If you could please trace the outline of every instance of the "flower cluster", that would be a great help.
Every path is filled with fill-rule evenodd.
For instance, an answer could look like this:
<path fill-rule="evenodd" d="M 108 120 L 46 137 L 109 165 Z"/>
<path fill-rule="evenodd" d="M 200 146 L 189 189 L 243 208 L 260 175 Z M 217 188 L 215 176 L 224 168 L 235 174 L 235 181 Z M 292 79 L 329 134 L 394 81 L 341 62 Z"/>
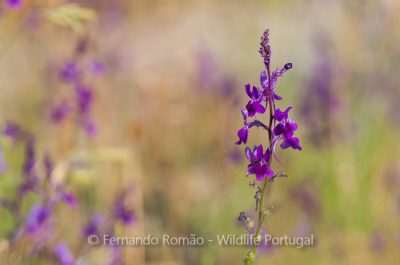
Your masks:
<path fill-rule="evenodd" d="M 50 115 L 51 120 L 55 123 L 60 123 L 71 114 L 75 112 L 78 118 L 79 125 L 85 130 L 86 134 L 90 137 L 94 136 L 96 132 L 96 127 L 92 117 L 91 111 L 93 103 L 94 91 L 91 87 L 86 84 L 89 77 L 97 76 L 104 73 L 105 68 L 103 63 L 90 57 L 85 56 L 87 43 L 86 39 L 77 43 L 77 45 L 73 60 L 69 60 L 63 65 L 59 71 L 59 78 L 65 83 L 72 86 L 75 98 L 74 100 L 64 99 L 59 101 L 52 109 Z"/>
<path fill-rule="evenodd" d="M 36 254 L 50 250 L 57 259 L 61 265 L 75 265 L 79 253 L 73 254 L 66 243 L 60 240 L 56 232 L 58 220 L 57 209 L 66 205 L 69 209 L 77 211 L 83 210 L 76 197 L 70 191 L 72 187 L 67 180 L 55 180 L 55 166 L 52 158 L 49 153 L 39 156 L 35 138 L 31 133 L 15 123 L 8 121 L 2 127 L 1 137 L 8 139 L 14 152 L 21 149 L 22 153 L 22 159 L 19 170 L 21 172 L 16 189 L 7 194 L 1 195 L 0 200 L 0 206 L 10 213 L 15 223 L 7 236 L 10 244 L 14 245 L 27 239 L 35 243 L 31 254 Z M 136 219 L 135 212 L 124 204 L 131 190 L 127 189 L 116 194 L 116 198 L 106 215 L 97 213 L 93 214 L 88 223 L 82 229 L 83 240 L 87 240 L 88 235 L 99 235 L 103 232 L 114 233 L 118 222 L 125 226 L 133 224 Z M 14 163 L 6 164 L 5 155 L 11 151 L 0 147 L 0 174 L 9 175 L 14 169 L 9 167 Z M 122 251 L 117 248 L 111 250 L 112 260 L 122 260 Z M 27 211 L 23 210 L 24 204 L 32 199 L 27 195 L 32 195 L 36 198 Z M 71 163 L 68 170 L 74 170 Z"/>
<path fill-rule="evenodd" d="M 245 151 L 246 157 L 249 163 L 247 167 L 247 175 L 255 175 L 255 179 L 263 183 L 261 187 L 254 181 L 250 183 L 250 187 L 255 188 L 256 192 L 254 197 L 256 201 L 256 208 L 258 219 L 253 221 L 242 212 L 239 217 L 239 221 L 244 224 L 248 232 L 257 240 L 264 231 L 262 229 L 265 217 L 270 214 L 270 210 L 263 208 L 263 204 L 267 183 L 277 177 L 286 176 L 283 172 L 275 173 L 271 166 L 274 157 L 279 163 L 276 152 L 276 148 L 279 144 L 282 149 L 291 148 L 297 150 L 303 150 L 298 137 L 293 136 L 298 126 L 294 120 L 289 118 L 289 113 L 293 107 L 290 106 L 285 109 L 276 108 L 276 103 L 283 99 L 275 91 L 278 79 L 292 68 L 292 63 L 287 63 L 282 67 L 272 71 L 270 66 L 271 58 L 271 48 L 269 44 L 269 30 L 266 30 L 261 39 L 260 48 L 259 52 L 263 59 L 265 70 L 261 71 L 260 76 L 260 86 L 245 84 L 245 91 L 249 99 L 244 109 L 241 110 L 244 126 L 237 131 L 238 140 L 236 144 L 247 144 L 249 132 L 251 128 L 260 128 L 266 131 L 268 144 L 264 147 L 262 143 L 252 149 L 246 146 Z M 245 264 L 253 264 L 257 249 L 257 243 L 250 247 L 245 259 Z"/>
<path fill-rule="evenodd" d="M 248 174 L 255 174 L 257 180 L 262 181 L 266 178 L 273 178 L 274 173 L 270 166 L 272 154 L 276 158 L 276 145 L 281 142 L 280 147 L 283 149 L 291 148 L 301 150 L 302 147 L 298 138 L 294 136 L 297 126 L 294 120 L 289 118 L 289 113 L 292 107 L 288 107 L 283 111 L 276 107 L 276 101 L 283 98 L 275 93 L 275 88 L 279 77 L 292 68 L 292 64 L 288 63 L 272 72 L 270 72 L 270 63 L 271 51 L 269 43 L 269 31 L 266 30 L 262 38 L 260 52 L 263 58 L 266 69 L 260 73 L 260 87 L 245 84 L 245 91 L 249 99 L 245 107 L 241 112 L 244 120 L 244 126 L 237 131 L 238 139 L 237 144 L 247 144 L 248 139 L 249 129 L 253 127 L 260 127 L 269 132 L 270 145 L 263 154 L 264 145 L 260 145 L 252 151 L 246 147 L 246 156 L 249 161 L 248 170 Z M 257 117 L 257 114 L 261 115 L 265 113 L 268 107 L 270 111 L 269 116 L 269 121 L 265 123 Z M 249 121 L 248 118 L 254 118 L 254 121 Z"/>

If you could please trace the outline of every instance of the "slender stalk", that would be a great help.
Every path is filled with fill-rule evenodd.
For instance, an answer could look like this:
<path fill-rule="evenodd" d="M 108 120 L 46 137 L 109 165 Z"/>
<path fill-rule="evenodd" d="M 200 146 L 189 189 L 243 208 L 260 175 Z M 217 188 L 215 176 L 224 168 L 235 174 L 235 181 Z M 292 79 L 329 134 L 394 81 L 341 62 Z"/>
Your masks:
<path fill-rule="evenodd" d="M 256 232 L 254 237 L 257 243 L 257 244 L 253 244 L 252 249 L 248 254 L 245 261 L 246 265 L 254 265 L 254 259 L 256 255 L 258 243 L 260 232 L 264 222 L 265 216 L 263 206 L 264 199 L 268 182 L 268 177 L 264 181 L 261 192 L 260 204 L 258 210 L 258 219 Z M 272 158 L 272 126 L 274 114 L 273 102 L 272 99 L 271 78 L 270 71 L 269 67 L 267 67 L 269 94 L 267 95 L 270 115 L 269 116 L 269 125 L 267 130 L 269 139 L 269 151 Z M 270 166 L 272 159 L 269 162 L 269 166 Z"/>

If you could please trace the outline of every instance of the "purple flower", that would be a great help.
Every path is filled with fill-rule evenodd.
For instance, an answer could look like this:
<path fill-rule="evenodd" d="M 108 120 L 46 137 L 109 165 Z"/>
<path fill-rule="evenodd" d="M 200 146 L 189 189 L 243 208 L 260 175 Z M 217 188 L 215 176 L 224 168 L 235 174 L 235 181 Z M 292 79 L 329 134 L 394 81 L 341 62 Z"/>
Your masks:
<path fill-rule="evenodd" d="M 275 120 L 280 121 L 288 119 L 288 113 L 292 108 L 293 107 L 289 107 L 284 111 L 282 112 L 279 108 L 275 110 L 275 115 L 274 113 Z"/>
<path fill-rule="evenodd" d="M 294 149 L 301 150 L 302 150 L 302 146 L 301 146 L 298 138 L 297 137 L 293 137 L 293 135 L 297 128 L 297 125 L 293 120 L 289 119 L 285 119 L 287 120 L 283 120 L 275 126 L 273 132 L 275 136 L 282 136 L 284 140 L 281 145 L 280 145 L 282 149 L 286 149 L 290 147 Z M 279 138 L 276 140 L 280 140 Z"/>
<path fill-rule="evenodd" d="M 296 130 L 297 128 L 297 124 L 292 120 L 288 119 L 277 124 L 274 129 L 273 132 L 275 136 L 283 135 L 286 138 L 291 138 Z"/>
<path fill-rule="evenodd" d="M 97 132 L 96 125 L 91 119 L 87 118 L 85 118 L 83 124 L 83 126 L 88 137 L 93 137 L 96 133 Z"/>
<path fill-rule="evenodd" d="M 22 0 L 5 0 L 4 4 L 6 8 L 14 9 L 18 9 L 22 7 Z"/>
<path fill-rule="evenodd" d="M 69 103 L 65 101 L 64 101 L 57 106 L 51 111 L 51 119 L 54 123 L 58 123 L 64 120 L 68 115 L 71 111 L 72 109 Z"/>
<path fill-rule="evenodd" d="M 58 244 L 57 244 L 54 250 L 54 253 L 55 255 L 58 259 L 60 265 L 74 265 L 76 264 L 73 256 L 70 250 L 65 244 L 61 243 L 60 243 Z"/>
<path fill-rule="evenodd" d="M 77 100 L 80 113 L 82 114 L 86 114 L 89 113 L 92 101 L 93 95 L 91 89 L 87 87 L 83 86 L 77 86 L 75 91 L 76 91 Z"/>
<path fill-rule="evenodd" d="M 125 207 L 125 198 L 127 194 L 127 192 L 123 192 L 120 196 L 118 196 L 114 203 L 114 217 L 121 222 L 126 225 L 129 225 L 133 223 L 135 219 L 135 215 L 133 211 Z"/>
<path fill-rule="evenodd" d="M 66 192 L 62 192 L 61 197 L 64 202 L 67 203 L 68 206 L 72 208 L 74 208 L 78 206 L 78 202 L 74 196 L 70 193 Z"/>
<path fill-rule="evenodd" d="M 239 140 L 235 143 L 239 145 L 242 143 L 246 144 L 247 143 L 248 135 L 248 129 L 246 126 L 242 128 L 237 132 L 237 136 L 238 134 Z"/>
<path fill-rule="evenodd" d="M 286 139 L 280 145 L 282 149 L 286 149 L 290 147 L 293 149 L 301 151 L 302 149 L 302 147 L 300 143 L 298 138 L 296 137 L 290 137 L 292 138 Z"/>
<path fill-rule="evenodd" d="M 253 117 L 257 113 L 263 114 L 265 112 L 265 108 L 261 103 L 263 99 L 259 90 L 255 85 L 251 91 L 250 86 L 251 88 L 250 84 L 246 84 L 245 87 L 246 92 L 250 99 L 247 104 L 246 107 L 248 113 L 248 117 Z"/>
<path fill-rule="evenodd" d="M 77 66 L 75 62 L 67 62 L 62 68 L 60 72 L 60 78 L 64 81 L 68 83 L 73 83 L 78 81 L 80 76 Z"/>
<path fill-rule="evenodd" d="M 270 155 L 271 153 L 269 149 L 268 148 L 264 154 L 263 151 L 263 147 L 264 146 L 260 145 L 258 147 L 254 146 L 253 151 L 249 148 L 247 146 L 245 150 L 246 156 L 249 162 L 247 175 L 254 174 L 256 175 L 256 179 L 259 181 L 263 181 L 266 177 L 271 178 L 274 176 L 274 172 L 270 167 L 269 165 L 271 157 Z"/>
<path fill-rule="evenodd" d="M 96 75 L 100 75 L 104 73 L 105 69 L 105 67 L 103 63 L 99 61 L 95 60 L 91 63 L 91 69 L 92 73 Z"/>
<path fill-rule="evenodd" d="M 24 135 L 25 134 L 24 132 L 17 124 L 7 121 L 4 126 L 3 129 L 3 135 L 14 140 L 21 139 Z"/>
<path fill-rule="evenodd" d="M 100 231 L 100 224 L 101 224 L 103 220 L 103 216 L 97 213 L 95 214 L 93 214 L 89 222 L 85 227 L 83 230 L 83 234 L 84 238 L 86 238 L 91 235 L 99 235 Z"/>
<path fill-rule="evenodd" d="M 49 206 L 42 206 L 38 204 L 34 204 L 36 205 L 33 205 L 25 221 L 25 231 L 29 234 L 33 234 L 37 232 L 45 223 L 49 218 L 50 216 L 51 210 Z"/>
<path fill-rule="evenodd" d="M 282 141 L 281 146 L 283 149 L 290 148 L 302 150 L 299 139 L 293 136 L 297 128 L 297 124 L 291 119 L 289 119 L 289 112 L 293 107 L 289 107 L 284 110 L 276 108 L 275 101 L 283 99 L 275 93 L 275 89 L 278 79 L 288 70 L 292 68 L 292 63 L 287 63 L 283 67 L 271 72 L 271 48 L 269 42 L 269 30 L 267 29 L 264 33 L 261 38 L 260 48 L 259 52 L 263 59 L 265 70 L 261 71 L 260 76 L 261 91 L 256 85 L 251 89 L 250 83 L 245 85 L 246 92 L 250 99 L 246 105 L 246 109 L 242 111 L 244 122 L 244 126 L 237 133 L 239 139 L 236 144 L 247 143 L 248 137 L 248 131 L 253 127 L 261 128 L 265 130 L 268 143 L 265 152 L 262 144 L 255 146 L 252 150 L 247 146 L 245 150 L 246 156 L 249 163 L 247 167 L 247 175 L 255 175 L 255 180 L 264 182 L 261 187 L 254 181 L 250 183 L 250 187 L 255 188 L 256 209 L 258 218 L 255 221 L 248 218 L 245 219 L 248 232 L 255 238 L 263 235 L 263 223 L 265 218 L 269 211 L 265 211 L 260 205 L 265 199 L 267 181 L 272 181 L 275 177 L 286 176 L 283 172 L 275 174 L 271 166 L 273 155 L 279 163 L 275 150 L 277 144 Z M 249 246 L 249 250 L 245 258 L 245 264 L 253 264 L 255 257 L 257 248 L 263 248 L 255 246 Z M 255 118 L 252 121 L 247 119 L 253 117 L 258 113 L 263 115 L 266 111 L 268 106 L 268 112 L 265 125 L 262 119 Z M 253 229 L 249 229 L 250 220 L 252 224 Z"/>

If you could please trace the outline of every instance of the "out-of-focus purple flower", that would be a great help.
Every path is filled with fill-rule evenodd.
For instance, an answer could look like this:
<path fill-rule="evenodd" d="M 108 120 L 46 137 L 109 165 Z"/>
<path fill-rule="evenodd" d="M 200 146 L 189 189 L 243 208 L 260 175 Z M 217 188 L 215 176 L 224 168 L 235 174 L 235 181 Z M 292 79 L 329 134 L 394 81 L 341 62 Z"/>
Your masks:
<path fill-rule="evenodd" d="M 66 192 L 62 192 L 61 197 L 64 202 L 66 202 L 69 207 L 74 208 L 78 206 L 78 202 L 76 198 L 70 193 Z"/>
<path fill-rule="evenodd" d="M 9 121 L 8 121 L 4 124 L 3 131 L 3 135 L 14 140 L 21 139 L 24 135 L 25 134 L 21 127 L 14 123 Z"/>
<path fill-rule="evenodd" d="M 83 124 L 83 126 L 87 135 L 87 136 L 91 137 L 95 136 L 96 132 L 97 132 L 96 125 L 91 119 L 87 118 L 85 118 Z"/>
<path fill-rule="evenodd" d="M 37 188 L 39 181 L 39 180 L 38 176 L 34 175 L 31 175 L 24 179 L 24 180 L 19 187 L 19 191 L 20 195 L 24 195 L 30 191 L 35 191 L 36 187 Z"/>
<path fill-rule="evenodd" d="M 5 7 L 8 8 L 13 9 L 17 9 L 21 8 L 23 3 L 22 4 L 22 0 L 5 0 L 4 3 Z"/>
<path fill-rule="evenodd" d="M 93 214 L 88 224 L 84 227 L 83 232 L 83 237 L 86 238 L 91 235 L 99 235 L 100 233 L 100 226 L 103 221 L 103 217 L 101 214 L 95 213 L 97 214 Z"/>
<path fill-rule="evenodd" d="M 236 82 L 235 79 L 229 76 L 225 76 L 221 79 L 220 84 L 220 91 L 222 95 L 222 96 L 229 97 L 233 95 L 234 94 Z"/>
<path fill-rule="evenodd" d="M 29 234 L 33 234 L 37 232 L 45 223 L 49 218 L 51 213 L 51 210 L 49 206 L 42 206 L 38 204 L 34 204 L 36 205 L 33 205 L 25 221 L 25 231 Z"/>
<path fill-rule="evenodd" d="M 51 119 L 54 123 L 58 123 L 64 120 L 72 110 L 72 109 L 69 103 L 65 101 L 64 101 L 59 104 L 60 105 L 55 106 L 51 112 Z"/>
<path fill-rule="evenodd" d="M 119 196 L 117 198 L 114 203 L 114 217 L 121 222 L 126 225 L 129 225 L 133 223 L 135 219 L 135 215 L 133 210 L 129 209 L 125 206 L 125 200 L 127 193 L 126 191 Z"/>
<path fill-rule="evenodd" d="M 242 153 L 238 150 L 233 150 L 229 152 L 229 156 L 228 156 L 230 161 L 233 162 L 237 162 L 242 161 L 243 157 L 242 159 Z"/>
<path fill-rule="evenodd" d="M 80 75 L 77 64 L 74 62 L 67 62 L 62 68 L 60 72 L 60 76 L 62 80 L 68 83 L 74 83 L 78 81 L 80 76 Z"/>
<path fill-rule="evenodd" d="M 257 147 L 255 146 L 252 151 L 250 148 L 246 147 L 245 151 L 246 155 L 247 158 L 250 163 L 248 165 L 248 170 L 247 175 L 254 174 L 256 175 L 256 179 L 259 181 L 263 181 L 266 177 L 271 178 L 274 176 L 274 172 L 270 167 L 269 165 L 271 157 L 270 154 L 270 150 L 267 149 L 265 153 L 263 151 L 263 147 L 264 146 L 260 145 Z"/>
<path fill-rule="evenodd" d="M 4 154 L 2 149 L 0 145 L 0 175 L 5 171 L 6 167 L 5 163 Z"/>
<path fill-rule="evenodd" d="M 332 142 L 325 140 L 334 135 L 336 136 L 342 134 L 341 133 L 336 126 L 332 126 L 332 120 L 335 120 L 336 112 L 342 107 L 342 103 L 346 101 L 345 97 L 341 97 L 335 86 L 335 80 L 337 80 L 339 76 L 339 70 L 336 65 L 333 57 L 330 53 L 330 45 L 328 39 L 319 33 L 316 43 L 316 52 L 318 60 L 315 65 L 311 75 L 304 85 L 306 88 L 299 99 L 300 114 L 303 122 L 308 126 L 305 127 L 313 129 L 306 130 L 306 135 L 311 143 L 319 147 L 328 145 Z"/>
<path fill-rule="evenodd" d="M 64 243 L 61 243 L 57 244 L 54 250 L 54 253 L 58 260 L 60 265 L 76 265 L 74 257 L 71 252 L 67 245 L 64 244 Z"/>
<path fill-rule="evenodd" d="M 105 67 L 103 63 L 97 60 L 94 60 L 91 64 L 91 72 L 96 75 L 102 75 L 104 73 L 105 69 Z"/>
<path fill-rule="evenodd" d="M 81 114 L 85 114 L 89 113 L 92 101 L 93 95 L 92 91 L 90 88 L 83 86 L 77 86 L 75 90 L 78 104 L 78 107 Z"/>

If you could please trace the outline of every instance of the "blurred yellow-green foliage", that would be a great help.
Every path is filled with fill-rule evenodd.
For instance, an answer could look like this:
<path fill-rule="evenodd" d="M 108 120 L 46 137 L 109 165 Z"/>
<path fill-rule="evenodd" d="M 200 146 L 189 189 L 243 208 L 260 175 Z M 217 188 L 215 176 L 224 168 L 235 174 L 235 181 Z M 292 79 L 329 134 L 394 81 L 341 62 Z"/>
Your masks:
<path fill-rule="evenodd" d="M 400 2 L 391 0 L 236 1 L 221 0 L 183 1 L 178 0 L 164 1 L 93 0 L 69 1 L 23 0 L 22 9 L 9 9 L 2 6 L 0 12 L 0 125 L 12 120 L 35 134 L 39 156 L 50 151 L 56 161 L 52 177 L 60 181 L 67 179 L 80 204 L 79 209 L 57 208 L 56 238 L 68 243 L 73 254 L 82 256 L 78 264 L 109 264 L 108 249 L 95 248 L 93 252 L 79 235 L 83 225 L 94 212 L 104 212 L 111 207 L 113 198 L 123 189 L 132 186 L 133 191 L 127 202 L 135 210 L 136 222 L 128 228 L 117 226 L 117 234 L 138 236 L 167 234 L 181 236 L 193 234 L 216 240 L 216 234 L 245 232 L 235 221 L 240 211 L 252 212 L 254 205 L 254 191 L 249 188 L 243 146 L 235 146 L 236 132 L 242 124 L 240 109 L 247 103 L 243 85 L 247 83 L 258 84 L 263 65 L 258 53 L 259 39 L 265 27 L 271 30 L 272 64 L 275 68 L 291 61 L 295 67 L 279 81 L 277 89 L 284 100 L 281 104 L 294 106 L 292 113 L 298 123 L 303 151 L 278 152 L 283 164 L 277 166 L 290 177 L 278 179 L 268 188 L 267 204 L 275 207 L 267 221 L 268 231 L 274 235 L 314 233 L 318 244 L 309 248 L 280 247 L 260 254 L 256 264 L 376 264 L 395 265 L 400 259 L 400 107 L 400 64 Z M 104 74 L 84 79 L 94 90 L 93 120 L 98 130 L 93 138 L 86 137 L 74 114 L 56 126 L 49 118 L 50 109 L 62 99 L 73 97 L 70 86 L 60 81 L 59 70 L 67 61 L 78 60 L 85 65 L 94 59 L 103 63 Z M 221 246 L 214 242 L 201 247 L 127 247 L 122 249 L 126 264 L 240 264 L 246 248 Z M 0 264 L 58 264 L 50 252 L 32 256 L 32 242 L 25 238 L 12 243 L 6 237 L 16 226 L 7 209 L 0 208 Z M 0 143 L 7 169 L 0 176 L 0 197 L 15 197 L 23 149 L 2 136 Z M 251 132 L 250 145 L 267 140 L 263 134 Z M 23 199 L 25 213 L 37 199 L 34 193 Z M 83 160 L 85 165 L 70 173 L 67 165 Z"/>

